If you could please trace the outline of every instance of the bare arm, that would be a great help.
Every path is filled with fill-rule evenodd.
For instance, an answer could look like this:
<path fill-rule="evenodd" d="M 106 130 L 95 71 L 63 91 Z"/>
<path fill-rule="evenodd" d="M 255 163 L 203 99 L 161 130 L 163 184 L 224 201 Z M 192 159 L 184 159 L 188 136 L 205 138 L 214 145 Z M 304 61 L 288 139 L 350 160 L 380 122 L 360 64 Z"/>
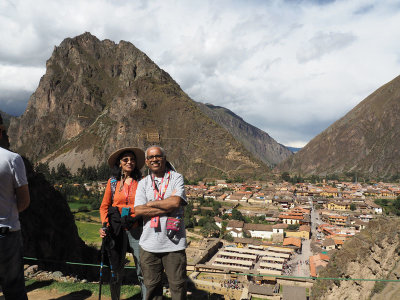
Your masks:
<path fill-rule="evenodd" d="M 17 204 L 18 211 L 21 212 L 27 208 L 29 208 L 28 207 L 30 203 L 30 198 L 28 185 L 24 185 L 15 189 Z"/>
<path fill-rule="evenodd" d="M 135 215 L 140 215 L 150 217 L 158 216 L 158 215 L 167 213 L 172 211 L 176 209 L 180 206 L 181 198 L 178 196 L 172 196 L 168 198 L 163 200 L 155 201 L 151 201 L 149 202 L 145 205 L 136 206 L 135 209 Z"/>
<path fill-rule="evenodd" d="M 166 211 L 156 208 L 153 208 L 146 205 L 135 206 L 135 215 L 139 216 L 150 217 L 158 216 L 162 214 L 166 213 Z"/>
<path fill-rule="evenodd" d="M 163 200 L 155 201 L 151 201 L 146 204 L 147 206 L 164 210 L 167 212 L 170 212 L 176 209 L 180 206 L 181 200 L 182 199 L 178 196 L 171 196 L 168 198 Z"/>

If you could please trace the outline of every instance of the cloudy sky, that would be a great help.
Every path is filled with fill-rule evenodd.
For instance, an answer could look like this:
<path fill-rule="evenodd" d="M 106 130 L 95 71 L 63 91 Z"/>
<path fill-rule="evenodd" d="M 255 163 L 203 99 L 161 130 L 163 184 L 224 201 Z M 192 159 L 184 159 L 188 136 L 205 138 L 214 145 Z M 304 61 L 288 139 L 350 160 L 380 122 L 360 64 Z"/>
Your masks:
<path fill-rule="evenodd" d="M 100 39 L 123 40 L 130 41 L 172 76 L 193 100 L 226 107 L 242 117 L 245 121 L 260 128 L 284 145 L 301 147 L 336 120 L 341 117 L 372 92 L 400 74 L 400 2 L 396 0 L 366 0 L 360 1 L 300 0 L 272 1 L 264 0 L 243 1 L 205 0 L 177 1 L 96 0 L 90 1 L 56 0 L 0 0 L 0 110 L 16 115 L 23 114 L 29 97 L 37 87 L 40 78 L 45 72 L 45 63 L 55 47 L 66 37 L 73 37 L 89 31 Z"/>

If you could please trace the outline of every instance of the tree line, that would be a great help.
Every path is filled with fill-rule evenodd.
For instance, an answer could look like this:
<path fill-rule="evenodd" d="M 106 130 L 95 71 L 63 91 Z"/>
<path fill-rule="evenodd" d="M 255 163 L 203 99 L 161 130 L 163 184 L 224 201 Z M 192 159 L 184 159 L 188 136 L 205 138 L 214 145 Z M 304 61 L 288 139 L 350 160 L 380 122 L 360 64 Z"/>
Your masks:
<path fill-rule="evenodd" d="M 79 168 L 75 174 L 72 174 L 69 168 L 63 163 L 58 164 L 56 168 L 52 167 L 51 170 L 48 163 L 38 163 L 35 167 L 35 171 L 43 174 L 48 181 L 53 184 L 64 183 L 78 183 L 98 181 L 106 181 L 110 176 L 110 169 L 108 165 L 104 163 L 96 167 L 92 166 L 86 167 L 84 163 L 81 168 Z"/>
<path fill-rule="evenodd" d="M 388 182 L 396 182 L 400 181 L 400 174 L 398 173 L 394 175 L 388 177 L 384 177 L 372 178 L 364 174 L 359 173 L 355 172 L 345 172 L 342 174 L 329 174 L 325 176 L 312 175 L 307 177 L 303 177 L 300 175 L 295 175 L 297 174 L 292 175 L 287 172 L 282 172 L 280 178 L 284 181 L 292 183 L 292 184 L 308 182 L 314 184 L 322 183 L 323 180 L 328 181 L 328 180 L 337 181 L 344 181 L 359 182 L 371 184 L 373 180 L 383 181 Z"/>
<path fill-rule="evenodd" d="M 390 214 L 398 216 L 400 216 L 400 196 L 397 197 L 397 198 L 393 200 L 391 199 L 377 199 L 374 201 L 375 203 L 383 208 L 386 214 L 390 215 Z"/>
<path fill-rule="evenodd" d="M 35 167 L 35 171 L 43 174 L 46 180 L 52 184 L 57 186 L 57 190 L 63 195 L 67 202 L 77 202 L 87 205 L 80 207 L 79 211 L 94 210 L 99 209 L 101 203 L 102 197 L 96 186 L 98 181 L 106 181 L 110 175 L 110 170 L 107 164 L 103 164 L 96 167 L 88 166 L 87 168 L 84 163 L 83 166 L 77 170 L 76 174 L 72 174 L 69 168 L 63 163 L 58 164 L 56 168 L 52 167 L 50 170 L 48 163 L 38 163 Z M 89 190 L 82 184 L 86 182 L 91 182 L 94 187 L 93 189 Z"/>

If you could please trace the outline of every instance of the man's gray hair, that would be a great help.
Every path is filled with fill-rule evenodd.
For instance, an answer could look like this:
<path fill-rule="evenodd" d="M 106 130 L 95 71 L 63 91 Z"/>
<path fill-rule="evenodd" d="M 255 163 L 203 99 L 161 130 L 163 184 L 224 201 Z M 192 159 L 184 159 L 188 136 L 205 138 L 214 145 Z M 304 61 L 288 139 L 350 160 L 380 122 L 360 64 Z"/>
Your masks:
<path fill-rule="evenodd" d="M 166 156 L 166 152 L 165 151 L 162 147 L 157 145 L 153 145 L 153 146 L 148 147 L 145 152 L 145 157 L 147 160 L 147 154 L 149 149 L 154 148 L 159 148 L 161 152 L 164 157 Z"/>

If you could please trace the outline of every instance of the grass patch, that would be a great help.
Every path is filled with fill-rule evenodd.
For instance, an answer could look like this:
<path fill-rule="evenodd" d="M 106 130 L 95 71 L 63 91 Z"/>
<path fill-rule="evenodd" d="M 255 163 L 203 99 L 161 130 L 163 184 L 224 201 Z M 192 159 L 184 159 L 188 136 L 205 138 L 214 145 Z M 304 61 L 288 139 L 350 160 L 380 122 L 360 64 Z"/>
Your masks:
<path fill-rule="evenodd" d="M 49 290 L 55 290 L 60 293 L 72 293 L 77 296 L 80 294 L 86 297 L 81 297 L 84 299 L 93 294 L 98 295 L 99 291 L 99 283 L 71 283 L 52 281 L 45 282 L 45 284 L 42 284 L 43 282 L 33 280 L 29 280 L 24 283 L 29 291 L 31 286 L 31 290 L 35 285 L 40 286 L 40 289 Z M 121 295 L 124 299 L 132 297 L 136 295 L 140 294 L 140 286 L 125 285 L 121 285 Z M 102 285 L 102 295 L 106 296 L 111 297 L 109 285 L 106 283 Z"/>
<path fill-rule="evenodd" d="M 89 216 L 90 216 L 98 218 L 100 221 L 100 215 L 99 210 L 94 210 L 87 213 Z"/>
<path fill-rule="evenodd" d="M 125 257 L 126 260 L 130 262 L 128 263 L 124 266 L 135 267 L 135 263 L 134 260 L 133 255 L 132 255 L 129 253 L 127 253 Z"/>
<path fill-rule="evenodd" d="M 78 211 L 74 212 L 75 221 L 92 222 L 96 223 L 100 225 L 101 224 L 101 220 L 98 211 L 94 211 L 86 212 L 88 211 L 83 212 L 82 211 Z"/>
<path fill-rule="evenodd" d="M 99 235 L 99 230 L 101 226 L 99 223 L 91 223 L 79 221 L 76 221 L 75 223 L 78 229 L 79 236 L 80 236 L 83 241 L 87 244 L 93 244 L 97 245 L 101 244 L 101 239 Z"/>
<path fill-rule="evenodd" d="M 86 207 L 90 208 L 90 205 L 86 203 L 72 202 L 68 202 L 68 204 L 70 208 L 71 211 L 78 211 L 80 207 L 86 206 Z"/>

